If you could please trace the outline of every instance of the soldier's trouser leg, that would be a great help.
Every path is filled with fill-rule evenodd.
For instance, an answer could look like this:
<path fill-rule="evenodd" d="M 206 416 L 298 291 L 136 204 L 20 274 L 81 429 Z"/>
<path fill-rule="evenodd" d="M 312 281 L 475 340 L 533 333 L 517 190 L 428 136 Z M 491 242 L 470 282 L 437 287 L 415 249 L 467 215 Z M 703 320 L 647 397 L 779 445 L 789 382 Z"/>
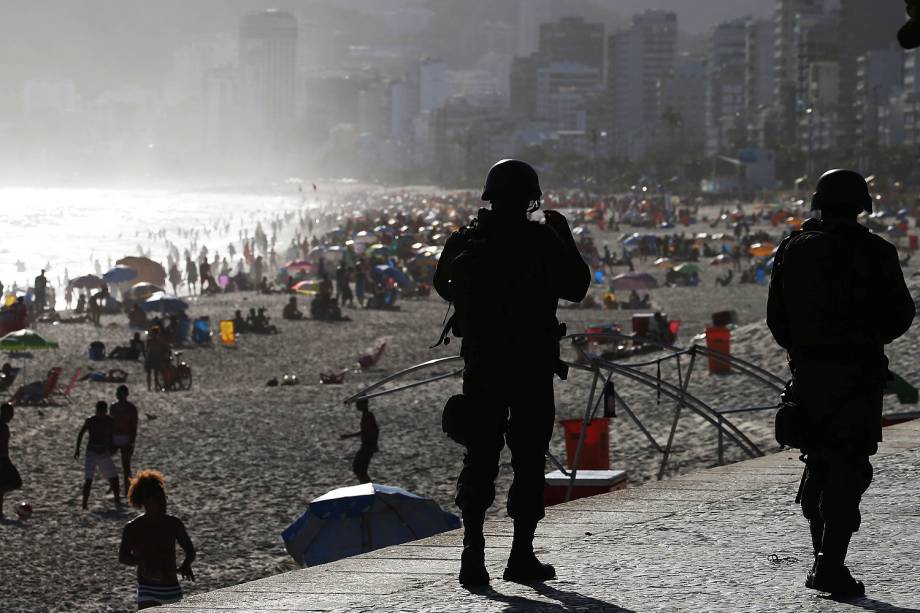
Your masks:
<path fill-rule="evenodd" d="M 552 378 L 545 377 L 521 386 L 510 400 L 510 419 L 506 438 L 511 452 L 514 475 L 509 494 L 507 506 L 509 516 L 522 525 L 531 523 L 535 526 L 544 516 L 545 457 L 554 426 L 555 412 Z"/>
<path fill-rule="evenodd" d="M 555 411 L 551 376 L 531 382 L 522 388 L 514 397 L 509 399 L 511 411 L 507 441 L 512 454 L 514 477 L 508 500 L 508 512 L 514 521 L 514 534 L 511 552 L 504 575 L 505 580 L 520 581 L 540 581 L 552 578 L 555 574 L 553 567 L 539 562 L 533 553 L 533 539 L 538 521 L 544 517 L 545 456 L 554 427 Z"/>
<path fill-rule="evenodd" d="M 475 413 L 471 417 L 474 425 L 466 449 L 462 470 L 458 478 L 455 502 L 461 510 L 464 526 L 464 547 L 461 559 L 460 583 L 469 586 L 487 585 L 489 578 L 483 562 L 485 544 L 483 529 L 485 513 L 495 499 L 495 480 L 498 474 L 500 454 L 504 444 L 504 436 L 507 420 L 507 407 L 499 396 L 472 381 L 464 380 L 464 394 L 470 398 L 470 409 Z"/>
<path fill-rule="evenodd" d="M 813 453 L 809 455 L 802 497 L 803 515 L 811 522 L 813 541 L 819 528 L 823 525 L 820 552 L 828 564 L 843 565 L 851 535 L 859 529 L 861 520 L 859 504 L 872 479 L 872 468 L 867 455 L 848 455 L 832 453 Z"/>

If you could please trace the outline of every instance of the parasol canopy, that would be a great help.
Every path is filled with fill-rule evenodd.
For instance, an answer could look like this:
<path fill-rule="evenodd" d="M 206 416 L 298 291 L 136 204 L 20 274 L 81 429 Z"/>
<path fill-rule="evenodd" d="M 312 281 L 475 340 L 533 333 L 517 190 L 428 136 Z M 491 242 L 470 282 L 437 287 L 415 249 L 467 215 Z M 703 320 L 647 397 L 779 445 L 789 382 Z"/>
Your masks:
<path fill-rule="evenodd" d="M 95 289 L 102 288 L 106 283 L 99 277 L 95 275 L 89 274 L 72 279 L 69 285 L 75 289 Z"/>
<path fill-rule="evenodd" d="M 120 265 L 115 267 L 104 274 L 102 278 L 105 282 L 114 284 L 126 282 L 135 279 L 138 275 L 136 270 L 127 266 Z"/>
<path fill-rule="evenodd" d="M 58 343 L 48 340 L 34 330 L 30 329 L 21 329 L 7 334 L 0 339 L 0 350 L 7 352 L 18 352 L 38 350 L 53 349 L 58 347 Z"/>
<path fill-rule="evenodd" d="M 675 272 L 680 274 L 689 275 L 700 272 L 699 266 L 693 263 L 683 263 L 676 266 L 672 269 Z"/>
<path fill-rule="evenodd" d="M 617 275 L 610 280 L 610 288 L 617 290 L 640 290 L 653 289 L 658 287 L 658 283 L 653 276 L 647 273 L 635 272 L 628 272 Z"/>
<path fill-rule="evenodd" d="M 116 261 L 116 265 L 128 267 L 137 271 L 136 280 L 151 283 L 160 286 L 165 286 L 167 277 L 166 272 L 162 265 L 146 257 L 129 256 L 120 259 Z"/>
<path fill-rule="evenodd" d="M 461 523 L 458 517 L 442 509 L 433 501 L 397 487 L 367 483 L 360 485 L 336 489 L 312 501 L 307 510 L 282 533 L 286 550 L 298 562 L 307 567 L 322 564 L 382 548 L 416 540 L 459 528 Z"/>
<path fill-rule="evenodd" d="M 166 313 L 176 313 L 187 310 L 189 305 L 185 302 L 177 297 L 161 291 L 155 293 L 139 305 L 142 310 L 146 312 L 160 311 Z"/>

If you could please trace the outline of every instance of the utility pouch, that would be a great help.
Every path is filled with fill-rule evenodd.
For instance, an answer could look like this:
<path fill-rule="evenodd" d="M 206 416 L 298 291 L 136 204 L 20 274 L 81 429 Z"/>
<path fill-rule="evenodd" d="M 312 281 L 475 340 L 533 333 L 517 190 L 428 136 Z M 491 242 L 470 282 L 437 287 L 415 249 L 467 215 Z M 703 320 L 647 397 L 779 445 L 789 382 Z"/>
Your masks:
<path fill-rule="evenodd" d="M 781 396 L 781 403 L 775 418 L 775 438 L 778 444 L 786 447 L 802 449 L 805 444 L 805 429 L 806 425 L 804 409 L 795 401 L 793 382 L 789 380 Z"/>
<path fill-rule="evenodd" d="M 466 446 L 469 440 L 469 424 L 471 416 L 469 399 L 461 394 L 457 394 L 449 398 L 442 411 L 442 429 L 450 439 L 459 444 Z"/>

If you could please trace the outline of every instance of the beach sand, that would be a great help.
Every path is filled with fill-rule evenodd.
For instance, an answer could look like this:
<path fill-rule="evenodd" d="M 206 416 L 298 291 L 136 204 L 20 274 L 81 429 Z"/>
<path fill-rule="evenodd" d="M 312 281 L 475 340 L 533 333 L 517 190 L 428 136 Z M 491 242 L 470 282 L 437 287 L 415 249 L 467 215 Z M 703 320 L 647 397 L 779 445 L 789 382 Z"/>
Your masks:
<path fill-rule="evenodd" d="M 89 342 L 99 339 L 109 347 L 126 343 L 130 335 L 124 316 L 104 317 L 101 330 L 88 325 L 37 325 L 40 332 L 60 343 L 60 350 L 40 354 L 28 363 L 26 380 L 38 379 L 50 366 L 62 366 L 64 385 L 76 369 L 124 367 L 130 374 L 131 398 L 141 413 L 134 469 L 156 468 L 167 475 L 170 512 L 182 518 L 200 554 L 195 564 L 197 582 L 183 584 L 187 594 L 215 589 L 296 568 L 282 545 L 280 532 L 303 512 L 310 500 L 334 488 L 356 484 L 350 468 L 357 440 L 339 441 L 339 434 L 358 430 L 358 413 L 341 401 L 387 373 L 430 359 L 453 354 L 457 345 L 430 350 L 438 335 L 446 305 L 439 299 L 403 300 L 398 311 L 345 310 L 352 323 L 286 322 L 279 315 L 286 297 L 246 293 L 194 300 L 191 316 L 209 315 L 214 322 L 240 308 L 266 306 L 281 334 L 270 336 L 242 335 L 237 348 L 187 348 L 183 356 L 193 367 L 194 385 L 190 392 L 147 393 L 141 363 L 89 362 L 86 355 Z M 103 482 L 95 481 L 88 511 L 79 510 L 83 463 L 72 459 L 77 432 L 97 400 L 114 400 L 115 385 L 85 382 L 76 384 L 70 402 L 56 407 L 18 408 L 12 425 L 11 457 L 23 474 L 24 488 L 6 497 L 7 520 L 0 525 L 0 609 L 7 611 L 117 611 L 134 609 L 134 570 L 118 564 L 117 550 L 123 525 L 135 514 L 126 507 L 116 510 Z M 369 471 L 375 482 L 399 486 L 433 499 L 454 513 L 453 485 L 461 465 L 462 450 L 441 433 L 440 411 L 446 398 L 460 389 L 459 378 L 371 401 L 381 431 L 380 448 Z M 713 310 L 736 309 L 741 325 L 733 333 L 732 352 L 786 378 L 785 354 L 775 345 L 763 321 L 767 287 L 756 285 L 713 287 L 719 270 L 703 265 L 702 287 L 653 290 L 654 303 L 682 322 L 679 345 L 704 329 Z M 661 457 L 621 411 L 611 422 L 612 466 L 627 470 L 633 486 L 656 476 Z M 776 403 L 776 393 L 742 375 L 714 376 L 698 367 L 689 389 L 721 409 Z M 668 475 L 716 464 L 716 432 L 701 419 L 685 413 L 677 432 Z M 618 380 L 617 388 L 660 443 L 666 442 L 674 405 L 663 398 L 659 405 L 654 392 Z M 556 383 L 557 418 L 582 417 L 590 381 L 588 374 L 573 372 L 568 381 Z M 917 383 L 918 325 L 889 348 L 893 370 Z M 772 437 L 772 411 L 737 416 L 734 421 L 764 452 L 777 449 Z M 349 371 L 344 385 L 320 385 L 319 372 L 357 368 L 357 357 L 385 340 L 387 347 L 379 366 L 369 372 Z M 591 324 L 616 321 L 628 329 L 631 311 L 559 310 L 572 332 Z M 512 474 L 507 449 L 503 454 L 492 516 L 501 517 Z M 302 384 L 290 387 L 265 387 L 267 380 L 296 372 Z M 31 501 L 35 514 L 25 522 L 15 520 L 14 505 L 23 500 Z M 557 457 L 565 458 L 562 430 L 558 426 L 550 446 Z M 726 445 L 726 460 L 735 461 L 746 457 L 736 446 Z M 664 364 L 661 376 L 676 383 L 675 370 Z M 790 520 L 797 514 L 789 491 Z M 592 291 L 598 299 L 603 288 L 594 285 Z M 913 278 L 912 288 L 918 296 L 920 284 Z M 899 410 L 886 398 L 887 410 Z"/>

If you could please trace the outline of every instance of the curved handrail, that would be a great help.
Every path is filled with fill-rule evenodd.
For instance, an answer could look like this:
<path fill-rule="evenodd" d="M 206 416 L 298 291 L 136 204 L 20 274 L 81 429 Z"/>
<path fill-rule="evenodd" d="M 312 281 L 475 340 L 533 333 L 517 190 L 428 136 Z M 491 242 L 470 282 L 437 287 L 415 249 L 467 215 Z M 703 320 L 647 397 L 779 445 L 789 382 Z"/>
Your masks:
<path fill-rule="evenodd" d="M 593 364 L 605 370 L 612 370 L 632 380 L 654 389 L 661 389 L 662 394 L 678 402 L 683 401 L 685 406 L 705 420 L 718 430 L 722 431 L 751 457 L 763 456 L 763 452 L 729 420 L 719 416 L 719 412 L 714 409 L 704 401 L 672 384 L 666 381 L 660 381 L 654 376 L 635 369 L 600 359 L 596 359 Z M 571 367 L 588 371 L 593 370 L 582 365 L 566 362 Z"/>
<path fill-rule="evenodd" d="M 462 356 L 458 355 L 430 360 L 410 367 L 392 374 L 379 381 L 374 383 L 357 393 L 347 398 L 343 401 L 346 405 L 366 396 L 370 392 L 390 382 L 412 373 L 432 366 L 461 360 Z"/>
<path fill-rule="evenodd" d="M 562 338 L 572 340 L 594 338 L 606 338 L 631 341 L 655 346 L 662 350 L 669 351 L 673 355 L 649 362 L 652 363 L 691 352 L 695 352 L 726 363 L 770 386 L 782 391 L 785 387 L 786 381 L 773 373 L 741 358 L 694 343 L 688 347 L 679 347 L 662 342 L 658 340 L 639 335 L 630 335 L 614 332 L 603 332 L 601 333 L 580 333 L 568 335 Z"/>

